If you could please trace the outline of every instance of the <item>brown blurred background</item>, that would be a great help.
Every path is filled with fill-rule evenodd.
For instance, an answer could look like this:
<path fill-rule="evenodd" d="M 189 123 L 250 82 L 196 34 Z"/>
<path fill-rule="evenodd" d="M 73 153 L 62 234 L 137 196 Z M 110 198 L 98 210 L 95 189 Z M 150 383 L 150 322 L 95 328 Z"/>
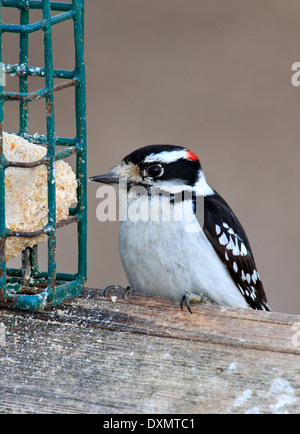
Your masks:
<path fill-rule="evenodd" d="M 144 145 L 156 143 L 172 143 L 189 147 L 200 157 L 208 182 L 227 200 L 242 222 L 248 234 L 271 307 L 275 311 L 300 313 L 299 271 L 300 232 L 299 228 L 300 88 L 292 85 L 292 64 L 300 60 L 300 10 L 298 1 L 266 0 L 97 0 L 86 0 L 86 55 L 89 176 L 106 172 L 132 150 Z M 127 284 L 118 253 L 118 223 L 99 223 L 96 218 L 96 192 L 98 185 L 89 184 L 88 279 L 87 285 L 102 288 L 112 283 Z M 72 24 L 60 24 L 54 28 L 55 67 L 73 69 Z M 66 90 L 56 98 L 57 135 L 75 135 L 73 90 Z M 71 272 L 76 258 L 74 229 L 61 230 L 59 245 L 59 269 Z M 45 132 L 44 108 L 37 103 L 32 112 L 30 132 Z M 4 40 L 5 62 L 14 63 L 18 62 L 17 39 L 11 35 Z M 40 37 L 32 34 L 30 66 L 43 66 Z M 7 109 L 5 127 L 6 131 L 16 131 L 13 120 L 17 118 L 17 110 L 11 104 Z M 4 20 L 14 14 L 5 11 Z"/>

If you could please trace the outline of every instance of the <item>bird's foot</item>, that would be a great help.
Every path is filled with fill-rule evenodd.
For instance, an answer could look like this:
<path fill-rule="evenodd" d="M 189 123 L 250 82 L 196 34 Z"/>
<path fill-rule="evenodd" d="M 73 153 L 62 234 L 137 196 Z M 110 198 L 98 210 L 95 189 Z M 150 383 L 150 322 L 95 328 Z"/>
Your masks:
<path fill-rule="evenodd" d="M 191 297 L 187 294 L 185 294 L 182 298 L 180 305 L 181 306 L 181 310 L 183 310 L 184 304 L 185 304 L 191 314 L 192 314 L 192 311 L 190 306 L 190 302 L 189 302 Z"/>
<path fill-rule="evenodd" d="M 190 313 L 192 313 L 191 307 L 190 306 L 190 302 L 202 303 L 203 304 L 213 305 L 215 304 L 207 295 L 203 294 L 197 294 L 185 293 L 185 294 L 182 298 L 180 305 L 182 310 L 183 310 L 184 304 L 186 305 Z"/>
<path fill-rule="evenodd" d="M 130 292 L 132 292 L 131 287 L 129 286 L 125 288 L 120 285 L 108 285 L 104 290 L 104 297 L 107 297 L 109 292 L 112 291 L 118 291 L 122 293 L 122 297 L 125 299 L 127 298 Z"/>

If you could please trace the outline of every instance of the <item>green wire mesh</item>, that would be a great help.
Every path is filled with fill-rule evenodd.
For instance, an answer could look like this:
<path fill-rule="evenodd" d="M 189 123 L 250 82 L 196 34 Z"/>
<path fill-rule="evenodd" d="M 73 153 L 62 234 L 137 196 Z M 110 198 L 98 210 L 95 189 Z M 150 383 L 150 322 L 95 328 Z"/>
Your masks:
<path fill-rule="evenodd" d="M 86 187 L 86 101 L 84 51 L 84 0 L 73 0 L 69 2 L 54 2 L 47 0 L 0 0 L 0 63 L 3 59 L 2 44 L 2 34 L 7 32 L 20 34 L 19 63 L 14 65 L 8 64 L 4 65 L 5 73 L 19 77 L 19 92 L 5 92 L 2 82 L 0 86 L 0 303 L 17 308 L 39 310 L 48 305 L 54 305 L 80 294 L 86 279 L 87 196 Z M 48 195 L 48 224 L 36 232 L 20 232 L 7 229 L 5 222 L 5 170 L 9 167 L 34 167 L 45 163 L 47 167 Z M 42 159 L 33 163 L 25 163 L 11 162 L 6 159 L 3 150 L 3 140 L 4 106 L 6 101 L 16 101 L 19 105 L 19 130 L 17 134 L 33 143 L 46 145 L 48 154 Z M 70 213 L 67 219 L 56 224 L 55 161 L 66 158 L 76 153 L 76 175 L 78 184 L 76 208 L 70 208 Z M 48 271 L 40 271 L 38 263 L 38 247 L 28 248 L 22 253 L 22 266 L 19 270 L 6 267 L 5 243 L 8 237 L 34 237 L 42 234 L 48 235 Z M 75 57 L 75 70 L 61 70 L 53 68 L 52 33 L 52 26 L 73 19 L 74 27 Z M 78 239 L 73 241 L 78 243 L 78 263 L 77 272 L 73 274 L 60 272 L 56 272 L 56 242 L 57 228 L 73 223 L 78 225 Z M 54 93 L 71 86 L 75 88 L 76 138 L 57 137 L 55 133 L 55 108 Z M 39 99 L 45 99 L 46 135 L 28 134 L 28 105 Z M 44 46 L 44 68 L 29 65 L 29 34 L 40 31 Z M 14 8 L 20 11 L 20 24 L 2 24 L 1 13 L 4 7 Z M 28 77 L 44 77 L 45 87 L 34 92 L 28 92 Z M 42 11 L 42 21 L 30 23 L 30 13 L 33 9 Z M 64 82 L 54 86 L 54 78 L 64 79 Z M 57 146 L 65 147 L 61 150 L 57 150 Z"/>

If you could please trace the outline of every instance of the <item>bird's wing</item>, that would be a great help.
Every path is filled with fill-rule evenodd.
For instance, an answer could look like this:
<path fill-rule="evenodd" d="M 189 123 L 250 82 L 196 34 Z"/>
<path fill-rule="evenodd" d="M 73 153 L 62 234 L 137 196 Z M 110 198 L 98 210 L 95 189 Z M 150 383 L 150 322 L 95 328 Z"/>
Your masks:
<path fill-rule="evenodd" d="M 240 291 L 251 308 L 256 309 L 270 311 L 267 301 L 262 282 L 258 273 L 251 248 L 246 234 L 241 224 L 229 206 L 217 192 L 212 195 L 204 196 L 204 223 L 203 230 L 219 257 L 226 267 L 237 287 Z"/>

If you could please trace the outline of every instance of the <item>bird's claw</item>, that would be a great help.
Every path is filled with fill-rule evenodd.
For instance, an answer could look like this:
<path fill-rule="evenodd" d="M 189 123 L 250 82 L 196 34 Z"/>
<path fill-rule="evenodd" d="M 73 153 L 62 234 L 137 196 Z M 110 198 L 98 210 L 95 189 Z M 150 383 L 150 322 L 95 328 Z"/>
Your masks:
<path fill-rule="evenodd" d="M 129 286 L 125 288 L 120 285 L 108 285 L 104 290 L 104 297 L 107 297 L 109 292 L 109 291 L 113 290 L 116 291 L 120 291 L 125 299 L 129 296 L 128 295 L 131 291 L 131 287 Z"/>
<path fill-rule="evenodd" d="M 191 314 L 192 314 L 192 312 L 189 301 L 190 300 L 190 296 L 187 294 L 185 294 L 182 298 L 180 305 L 181 306 L 181 310 L 183 310 L 184 304 L 185 304 Z"/>
<path fill-rule="evenodd" d="M 186 293 L 182 298 L 180 305 L 182 310 L 183 310 L 184 303 L 186 305 L 190 313 L 192 313 L 191 307 L 190 306 L 190 302 L 194 302 L 209 305 L 215 305 L 216 303 L 209 298 L 206 294 L 199 293 L 199 294 L 190 293 Z"/>

